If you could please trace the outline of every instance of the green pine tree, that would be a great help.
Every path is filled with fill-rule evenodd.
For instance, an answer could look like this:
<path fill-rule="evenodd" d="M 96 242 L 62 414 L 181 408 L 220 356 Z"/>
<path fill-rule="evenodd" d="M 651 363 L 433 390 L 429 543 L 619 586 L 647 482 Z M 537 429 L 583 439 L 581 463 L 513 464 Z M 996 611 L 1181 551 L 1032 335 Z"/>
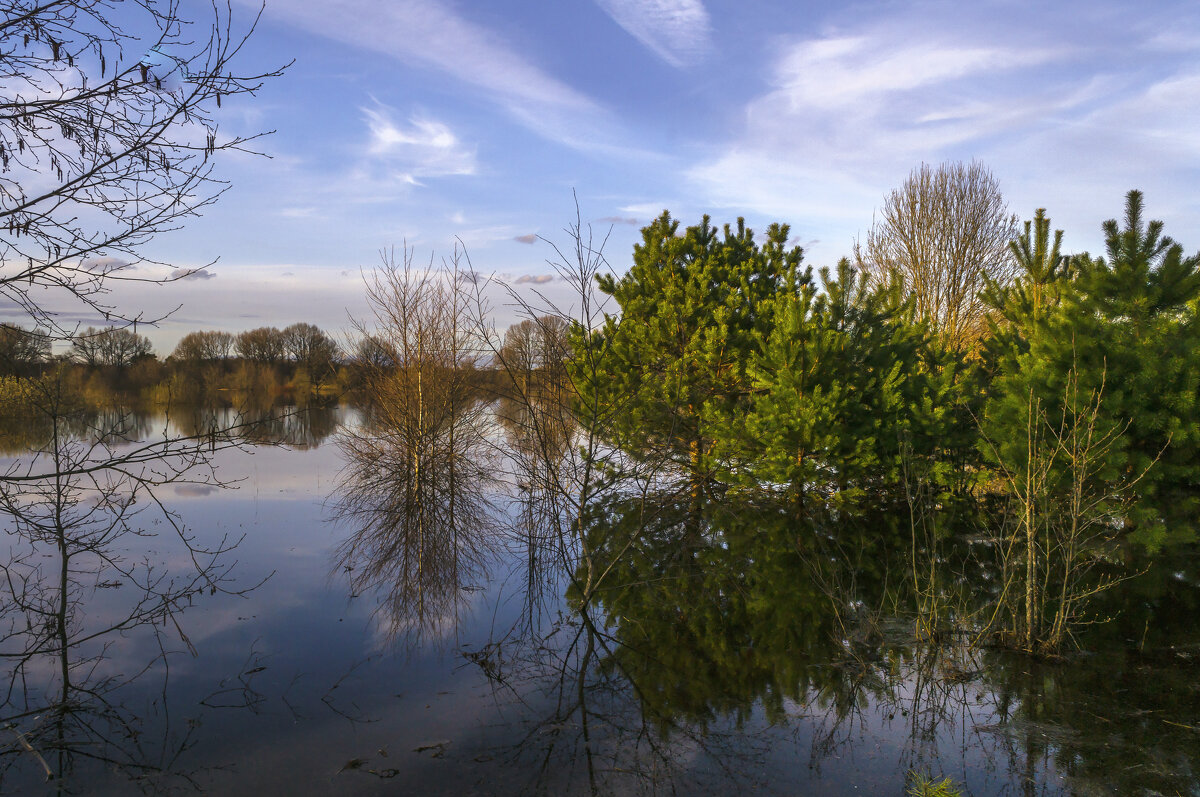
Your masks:
<path fill-rule="evenodd" d="M 1112 492 L 1113 506 L 1119 505 L 1132 538 L 1153 549 L 1171 540 L 1191 537 L 1200 465 L 1200 318 L 1196 315 L 1200 297 L 1200 254 L 1184 258 L 1182 246 L 1162 234 L 1162 222 L 1144 222 L 1141 192 L 1130 191 L 1123 226 L 1113 219 L 1104 224 L 1107 258 L 1076 257 L 1070 262 L 1072 274 L 1045 244 L 1046 234 L 1038 224 L 1042 246 L 1035 245 L 1032 259 L 1018 258 L 1026 272 L 1002 298 L 1000 330 L 990 352 L 995 374 L 986 414 L 984 448 L 997 463 L 1020 470 L 1028 458 L 1026 429 L 1031 403 L 1038 405 L 1044 432 L 1075 424 L 1074 410 L 1064 398 L 1069 392 L 1100 397 L 1097 434 L 1114 436 L 1114 442 L 1091 477 L 1102 484 L 1089 489 Z"/>
<path fill-rule="evenodd" d="M 844 502 L 898 484 L 902 455 L 925 420 L 917 416 L 923 404 L 928 406 L 929 370 L 922 360 L 928 341 L 925 326 L 915 323 L 911 301 L 904 301 L 897 285 L 872 285 L 843 258 L 834 278 L 826 268 L 821 271 L 822 294 L 807 281 L 777 296 L 776 325 L 749 364 L 753 391 L 750 411 L 728 417 L 722 437 L 732 475 L 755 487 L 765 481 L 786 486 L 801 503 L 814 491 L 821 501 L 831 497 Z"/>
<path fill-rule="evenodd" d="M 795 283 L 803 251 L 798 247 L 787 248 L 788 226 L 772 224 L 760 246 L 742 219 L 719 232 L 705 215 L 700 224 L 679 232 L 679 222 L 665 212 L 642 231 L 642 242 L 634 247 L 633 266 L 622 279 L 607 274 L 599 279 L 599 288 L 617 301 L 621 313 L 607 317 L 603 328 L 574 343 L 605 351 L 600 375 L 587 381 L 582 402 L 624 407 L 612 420 L 610 432 L 613 442 L 638 463 L 670 463 L 687 476 L 695 496 L 705 489 L 715 475 L 715 424 L 748 403 L 747 362 L 774 326 L 775 295 L 785 286 Z"/>

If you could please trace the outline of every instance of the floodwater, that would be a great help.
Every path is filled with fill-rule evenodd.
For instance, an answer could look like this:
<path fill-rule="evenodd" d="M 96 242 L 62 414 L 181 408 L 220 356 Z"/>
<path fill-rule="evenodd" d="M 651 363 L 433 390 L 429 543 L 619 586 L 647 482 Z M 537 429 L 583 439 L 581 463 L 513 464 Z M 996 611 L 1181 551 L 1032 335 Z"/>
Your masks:
<path fill-rule="evenodd" d="M 529 512 L 531 487 L 505 476 L 502 455 L 480 470 L 486 487 L 460 494 L 450 512 L 395 513 L 413 492 L 390 490 L 389 457 L 363 451 L 372 431 L 352 409 L 288 413 L 235 447 L 213 437 L 202 470 L 137 489 L 127 481 L 87 482 L 70 496 L 78 516 L 60 539 L 46 523 L 64 486 L 15 482 L 4 507 L 8 546 L 0 632 L 5 701 L 0 713 L 0 790 L 5 793 L 424 794 L 630 793 L 905 794 L 914 775 L 951 779 L 964 794 L 1200 794 L 1200 637 L 1195 630 L 1198 572 L 1188 551 L 1161 558 L 1153 572 L 1104 595 L 1096 615 L 1116 618 L 1080 637 L 1081 649 L 1059 661 L 1042 661 L 954 641 L 920 645 L 888 587 L 904 572 L 887 564 L 896 528 L 885 515 L 816 526 L 768 506 L 706 507 L 701 518 L 663 494 L 607 499 L 578 519 L 585 545 L 556 545 L 537 528 L 555 515 Z M 106 455 L 131 451 L 167 426 L 163 418 L 136 417 Z M 581 550 L 604 583 L 581 608 Z M 133 504 L 100 498 L 124 490 L 138 493 Z"/>

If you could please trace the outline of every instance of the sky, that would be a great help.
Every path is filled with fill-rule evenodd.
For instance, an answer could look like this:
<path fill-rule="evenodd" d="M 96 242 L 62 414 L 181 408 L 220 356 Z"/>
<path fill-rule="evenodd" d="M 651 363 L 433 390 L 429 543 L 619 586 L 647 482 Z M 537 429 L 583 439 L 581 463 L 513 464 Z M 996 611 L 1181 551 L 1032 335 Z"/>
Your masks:
<path fill-rule="evenodd" d="M 334 332 L 367 314 L 362 277 L 381 262 L 381 251 L 410 251 L 417 264 L 439 263 L 464 246 L 475 269 L 492 278 L 490 296 L 500 328 L 517 317 L 506 288 L 570 305 L 570 293 L 546 263 L 577 213 L 602 238 L 612 272 L 628 269 L 639 229 L 666 209 L 688 226 L 708 213 L 718 225 L 744 217 L 754 230 L 785 221 L 810 266 L 834 265 L 870 227 L 875 210 L 918 164 L 979 160 L 995 174 L 1012 211 L 1025 220 L 1045 206 L 1068 251 L 1102 251 L 1101 222 L 1121 214 L 1128 189 L 1145 191 L 1147 212 L 1192 253 L 1200 240 L 1200 7 L 1193 2 L 907 2 L 822 3 L 773 0 L 269 0 L 241 61 L 247 72 L 295 62 L 257 94 L 226 102 L 219 115 L 222 135 L 275 131 L 258 142 L 265 157 L 236 154 L 218 166 L 231 188 L 204 216 L 153 242 L 150 253 L 184 270 L 217 260 L 203 275 L 118 296 L 153 310 L 183 305 L 150 336 L 165 354 L 186 331 L 312 322 Z M 234 0 L 234 27 L 249 25 L 259 6 Z"/>

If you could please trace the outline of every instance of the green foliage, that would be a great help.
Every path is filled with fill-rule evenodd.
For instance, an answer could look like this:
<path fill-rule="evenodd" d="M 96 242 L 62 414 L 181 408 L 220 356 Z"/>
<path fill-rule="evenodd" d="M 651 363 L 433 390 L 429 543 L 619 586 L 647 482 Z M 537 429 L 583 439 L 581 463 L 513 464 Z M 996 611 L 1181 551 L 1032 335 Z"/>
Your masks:
<path fill-rule="evenodd" d="M 963 492 L 978 476 L 974 418 L 980 413 L 979 371 L 962 356 L 939 345 L 916 319 L 900 278 L 870 281 L 843 260 L 834 274 L 822 269 L 819 288 L 810 269 L 801 272 L 802 250 L 786 247 L 788 227 L 774 224 L 760 246 L 742 221 L 720 234 L 707 220 L 680 233 L 678 222 L 666 213 L 645 229 L 628 275 L 599 279 L 600 289 L 617 300 L 621 311 L 593 333 L 576 328 L 570 349 L 600 369 L 593 379 L 580 380 L 582 406 L 613 408 L 609 439 L 636 463 L 670 463 L 689 476 L 694 492 L 717 481 L 751 487 L 768 483 L 785 487 L 800 500 L 807 491 L 849 502 L 898 488 L 909 477 L 935 484 L 944 497 Z"/>
<path fill-rule="evenodd" d="M 610 275 L 599 278 L 600 289 L 618 301 L 621 315 L 608 316 L 603 327 L 584 341 L 579 330 L 571 347 L 578 352 L 583 345 L 606 354 L 595 362 L 601 370 L 582 389 L 595 395 L 581 395 L 583 404 L 624 405 L 629 410 L 614 417 L 611 429 L 614 442 L 637 461 L 665 459 L 681 467 L 696 485 L 708 480 L 715 470 L 714 445 L 720 421 L 747 404 L 749 359 L 774 328 L 774 310 L 780 289 L 796 284 L 802 249 L 786 247 L 789 227 L 772 224 L 761 247 L 740 218 L 735 229 L 726 224 L 722 236 L 706 217 L 679 235 L 678 222 L 665 213 L 642 231 L 643 242 L 635 247 L 632 269 L 619 280 Z"/>
<path fill-rule="evenodd" d="M 927 339 L 924 327 L 914 322 L 911 302 L 904 302 L 897 287 L 869 287 L 865 275 L 858 275 L 843 258 L 835 278 L 824 268 L 820 274 L 824 292 L 819 294 L 808 279 L 776 297 L 775 324 L 759 351 L 752 354 L 748 368 L 753 392 L 749 411 L 726 416 L 722 442 L 733 475 L 756 485 L 764 481 L 788 485 L 799 498 L 812 488 L 827 490 L 842 500 L 857 497 L 872 483 L 897 482 L 903 446 L 909 445 L 922 423 L 916 413 L 929 398 L 929 372 L 921 358 Z"/>
<path fill-rule="evenodd" d="M 908 797 L 961 797 L 962 792 L 955 786 L 952 780 L 948 778 L 938 781 L 931 777 L 912 770 L 909 777 L 909 785 L 907 791 Z"/>
<path fill-rule="evenodd" d="M 1124 226 L 1113 220 L 1104 223 L 1108 258 L 1076 257 L 1068 274 L 1056 249 L 1046 245 L 1049 222 L 1040 218 L 1031 258 L 1018 257 L 1025 271 L 1012 289 L 991 294 L 1002 320 L 990 344 L 989 359 L 995 374 L 983 429 L 988 442 L 981 444 L 995 463 L 1019 471 L 1028 454 L 1025 433 L 1031 400 L 1043 408 L 1047 428 L 1056 429 L 1074 423 L 1072 409 L 1064 404 L 1069 385 L 1081 395 L 1103 396 L 1097 419 L 1097 434 L 1116 438 L 1092 477 L 1108 485 L 1119 503 L 1137 505 L 1126 516 L 1132 538 L 1151 548 L 1192 535 L 1200 452 L 1200 410 L 1197 393 L 1200 382 L 1200 320 L 1196 315 L 1200 297 L 1200 256 L 1184 257 L 1182 247 L 1162 234 L 1162 222 L 1143 222 L 1141 193 L 1133 191 L 1128 194 Z M 1018 244 L 1024 255 L 1028 249 L 1028 232 Z"/>

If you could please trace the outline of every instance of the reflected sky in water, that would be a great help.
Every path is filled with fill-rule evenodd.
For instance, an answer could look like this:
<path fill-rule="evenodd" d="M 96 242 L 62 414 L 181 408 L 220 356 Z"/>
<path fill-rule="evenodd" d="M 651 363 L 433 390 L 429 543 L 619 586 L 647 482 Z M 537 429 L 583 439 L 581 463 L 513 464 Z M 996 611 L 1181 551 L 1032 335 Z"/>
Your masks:
<path fill-rule="evenodd" d="M 69 653 L 92 661 L 72 674 L 79 691 L 64 708 L 42 684 L 54 684 L 61 656 L 39 653 L 24 663 L 26 690 L 7 701 L 0 788 L 5 793 L 207 792 L 223 794 L 709 792 L 902 794 L 910 771 L 951 778 L 970 794 L 1130 793 L 1138 788 L 1195 793 L 1200 711 L 1195 674 L 1200 648 L 1154 637 L 1158 610 L 1194 607 L 1190 560 L 1181 561 L 1176 593 L 1112 595 L 1110 606 L 1144 625 L 1140 654 L 1124 626 L 1109 626 L 1103 654 L 1075 654 L 1063 664 L 956 646 L 921 646 L 888 605 L 896 571 L 887 562 L 900 532 L 886 514 L 841 525 L 833 545 L 828 520 L 803 523 L 771 506 L 710 506 L 699 516 L 671 495 L 612 497 L 583 517 L 585 548 L 606 577 L 585 606 L 578 603 L 585 565 L 534 562 L 528 499 L 536 485 L 490 486 L 466 528 L 439 509 L 397 522 L 354 525 L 343 510 L 356 485 L 345 469 L 354 449 L 338 426 L 365 433 L 357 412 L 338 408 L 310 418 L 278 418 L 249 444 L 213 454 L 226 489 L 207 484 L 169 484 L 159 495 L 197 541 L 241 540 L 222 556 L 237 589 L 187 591 L 169 616 L 78 642 Z M 131 600 L 130 584 L 88 571 L 69 586 L 81 629 L 101 627 Z M 147 514 L 147 532 L 118 540 L 122 554 L 178 579 L 193 569 L 167 525 Z M 432 534 L 467 547 L 487 535 L 488 550 L 463 567 L 414 572 L 430 563 L 409 557 L 399 568 L 378 559 L 390 555 L 447 556 L 448 547 L 419 542 Z M 358 495 L 356 506 L 377 509 L 413 498 L 404 481 L 427 478 L 396 475 L 397 494 Z M 415 589 L 451 600 L 435 623 L 411 611 Z M 90 730 L 55 734 L 54 723 L 83 717 Z M 10 623 L 6 662 L 26 630 Z M 520 426 L 509 419 L 508 441 L 519 449 Z M 459 477 L 434 470 L 436 490 Z M 46 785 L 42 760 L 60 778 Z M 137 428 L 162 429 L 161 419 L 147 419 Z M 546 592 L 537 603 L 529 599 L 531 584 Z"/>

